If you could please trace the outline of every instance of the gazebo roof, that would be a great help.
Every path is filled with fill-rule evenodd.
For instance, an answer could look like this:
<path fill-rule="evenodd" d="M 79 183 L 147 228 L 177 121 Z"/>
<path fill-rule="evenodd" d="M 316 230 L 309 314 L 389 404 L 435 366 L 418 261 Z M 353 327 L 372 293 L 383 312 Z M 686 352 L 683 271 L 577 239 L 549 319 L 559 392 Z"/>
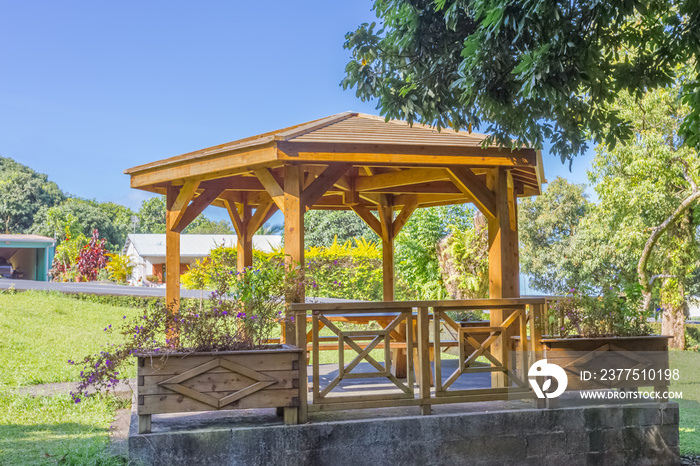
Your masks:
<path fill-rule="evenodd" d="M 307 208 L 328 209 L 349 209 L 352 204 L 374 209 L 379 202 L 378 196 L 392 195 L 394 208 L 399 208 L 409 202 L 419 207 L 480 201 L 473 185 L 486 186 L 486 173 L 497 167 L 509 168 L 515 196 L 539 195 L 544 180 L 541 160 L 538 152 L 529 148 L 513 150 L 491 146 L 483 148 L 484 135 L 447 129 L 439 131 L 423 125 L 407 123 L 359 113 L 346 112 L 328 117 L 131 168 L 125 171 L 131 178 L 131 187 L 164 194 L 168 187 L 196 183 L 194 197 L 200 196 L 206 189 L 219 191 L 210 204 L 225 207 L 232 202 L 240 203 L 245 192 L 246 200 L 253 207 L 272 198 L 277 203 L 273 194 L 284 185 L 285 165 L 301 165 L 308 184 L 315 182 L 317 190 Z"/>

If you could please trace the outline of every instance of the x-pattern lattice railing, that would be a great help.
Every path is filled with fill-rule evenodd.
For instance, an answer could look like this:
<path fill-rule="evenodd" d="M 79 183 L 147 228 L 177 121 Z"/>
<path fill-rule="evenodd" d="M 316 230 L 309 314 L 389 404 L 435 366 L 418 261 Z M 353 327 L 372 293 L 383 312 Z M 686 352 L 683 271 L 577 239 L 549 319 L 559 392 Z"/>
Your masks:
<path fill-rule="evenodd" d="M 412 328 L 412 308 L 401 311 L 381 330 L 366 329 L 349 331 L 340 329 L 334 323 L 331 317 L 320 311 L 314 311 L 312 315 L 312 333 L 313 397 L 314 403 L 327 402 L 339 402 L 348 401 L 348 397 L 356 400 L 355 396 L 329 396 L 342 380 L 382 377 L 392 382 L 402 392 L 397 394 L 364 395 L 362 400 L 384 400 L 400 398 L 412 398 L 414 394 L 414 386 L 413 367 L 411 358 L 407 358 L 409 376 L 405 384 L 392 374 L 391 367 L 392 334 L 401 338 L 396 328 L 401 324 L 405 324 L 407 328 Z M 319 332 L 322 326 L 327 328 L 337 337 L 338 359 L 338 375 L 323 388 L 316 381 L 320 380 L 320 349 L 318 343 L 321 339 Z M 383 342 L 384 363 L 379 362 L 372 356 L 371 352 L 379 347 Z M 408 355 L 412 354 L 413 346 L 412 332 L 406 332 L 405 339 L 405 344 Z M 369 372 L 353 372 L 363 360 L 377 371 Z M 345 361 L 345 351 L 348 347 L 357 353 L 346 366 Z M 363 348 L 358 342 L 369 342 Z"/>
<path fill-rule="evenodd" d="M 433 312 L 437 318 L 433 319 L 436 337 L 435 342 L 436 349 L 440 347 L 440 326 L 443 321 L 451 323 L 456 331 L 459 353 L 459 363 L 457 369 L 448 377 L 446 381 L 442 382 L 441 365 L 437 362 L 440 357 L 436 356 L 436 396 L 444 395 L 447 391 L 461 375 L 469 373 L 492 372 L 499 372 L 504 374 L 504 386 L 509 386 L 511 381 L 521 387 L 527 388 L 527 383 L 520 378 L 509 366 L 506 352 L 499 349 L 498 356 L 494 355 L 492 348 L 496 342 L 506 346 L 508 342 L 503 339 L 508 336 L 508 329 L 523 318 L 527 319 L 525 307 L 518 309 L 514 309 L 511 313 L 501 324 L 496 326 L 468 327 L 459 326 L 451 320 L 447 314 L 436 308 Z M 476 365 L 477 359 L 483 357 L 490 361 L 490 366 Z M 483 336 L 480 341 L 476 336 Z M 520 326 L 525 328 L 526 323 Z"/>
<path fill-rule="evenodd" d="M 528 358 L 540 352 L 540 322 L 545 300 L 539 298 L 488 300 L 307 304 L 291 305 L 299 322 L 311 322 L 311 331 L 304 325 L 297 326 L 296 334 L 299 342 L 308 342 L 312 358 L 312 404 L 308 406 L 310 411 L 401 406 L 420 406 L 423 413 L 429 413 L 432 404 L 507 399 L 515 394 L 526 398 L 532 396 L 524 372 Z M 483 310 L 491 312 L 491 322 L 464 326 L 453 321 L 447 312 L 452 310 Z M 492 383 L 486 388 L 464 389 L 464 385 L 456 383 L 460 376 L 479 372 L 492 372 Z M 338 368 L 330 380 L 321 377 L 320 353 L 323 349 L 338 351 Z M 343 390 L 349 385 L 343 381 L 369 378 L 386 378 L 391 391 L 384 382 L 381 390 L 350 390 Z M 459 349 L 458 367 L 444 381 L 442 377 L 442 352 L 451 346 Z M 517 348 L 521 361 L 508 361 L 508 353 Z M 405 362 L 406 377 L 397 376 L 399 365 Z M 353 330 L 346 330 L 339 322 L 355 324 Z M 452 337 L 442 339 L 442 329 L 448 330 Z M 377 322 L 380 327 L 357 328 Z M 345 350 L 354 351 L 350 360 L 346 358 Z M 381 351 L 382 357 L 373 356 L 373 351 Z M 320 335 L 320 329 L 326 327 L 326 335 Z M 484 357 L 487 363 L 476 361 Z"/>

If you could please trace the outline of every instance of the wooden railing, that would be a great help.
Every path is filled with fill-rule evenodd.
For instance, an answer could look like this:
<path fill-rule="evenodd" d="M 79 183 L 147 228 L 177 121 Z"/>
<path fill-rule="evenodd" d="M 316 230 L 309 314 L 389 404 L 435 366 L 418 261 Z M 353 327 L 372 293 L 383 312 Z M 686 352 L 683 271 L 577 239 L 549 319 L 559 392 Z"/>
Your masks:
<path fill-rule="evenodd" d="M 529 358 L 541 356 L 541 321 L 546 303 L 544 297 L 483 300 L 292 304 L 289 309 L 295 317 L 298 346 L 304 347 L 312 366 L 311 390 L 312 402 L 308 406 L 309 412 L 317 411 L 405 406 L 421 406 L 421 413 L 428 414 L 433 404 L 455 403 L 532 397 L 525 370 Z M 476 311 L 489 311 L 491 315 L 490 325 L 474 325 L 454 322 L 449 315 L 449 311 Z M 474 388 L 457 382 L 461 375 L 491 373 L 490 386 Z M 443 373 L 449 357 L 442 353 L 449 348 L 456 348 L 458 355 L 457 365 L 449 375 Z M 338 356 L 337 369 L 321 364 L 321 352 L 325 350 L 334 350 Z M 518 350 L 518 360 L 509 360 L 509 351 Z M 369 384 L 370 380 L 385 379 L 381 384 Z M 346 358 L 345 351 L 352 351 L 352 357 Z M 347 323 L 354 324 L 350 330 L 345 328 Z M 368 379 L 363 386 L 360 379 Z"/>

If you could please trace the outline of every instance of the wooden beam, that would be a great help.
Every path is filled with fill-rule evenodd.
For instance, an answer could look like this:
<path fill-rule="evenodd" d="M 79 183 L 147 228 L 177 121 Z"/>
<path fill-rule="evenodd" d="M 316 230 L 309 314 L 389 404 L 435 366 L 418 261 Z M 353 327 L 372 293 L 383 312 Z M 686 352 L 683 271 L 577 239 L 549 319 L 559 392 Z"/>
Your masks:
<path fill-rule="evenodd" d="M 468 201 L 473 203 L 473 198 L 461 192 L 454 194 L 409 194 L 395 195 L 393 198 L 393 206 L 402 206 L 412 202 L 413 199 L 417 199 L 419 206 L 428 203 L 451 201 L 457 203 Z"/>
<path fill-rule="evenodd" d="M 393 223 L 393 232 L 395 238 L 399 233 L 417 207 L 418 205 L 417 198 L 412 201 L 414 202 L 406 203 L 396 218 Z"/>
<path fill-rule="evenodd" d="M 255 168 L 269 167 L 281 165 L 277 160 L 277 152 L 272 144 L 266 147 L 251 148 L 231 151 L 201 157 L 175 161 L 158 167 L 130 170 L 130 183 L 132 188 L 141 188 L 159 183 L 170 182 L 174 180 L 183 179 L 201 180 L 227 177 L 233 175 L 247 172 Z"/>
<path fill-rule="evenodd" d="M 277 206 L 282 210 L 284 209 L 284 190 L 282 189 L 270 170 L 266 168 L 254 170 L 256 176 Z"/>
<path fill-rule="evenodd" d="M 479 146 L 470 147 L 460 146 L 441 146 L 394 144 L 354 143 L 330 143 L 296 142 L 278 142 L 277 147 L 279 160 L 306 163 L 314 163 L 341 161 L 352 163 L 356 165 L 380 165 L 384 166 L 395 165 L 409 165 L 443 166 L 447 165 L 492 167 L 497 166 L 533 166 L 537 163 L 534 149 L 522 149 L 518 150 L 502 149 L 494 146 L 484 149 Z"/>
<path fill-rule="evenodd" d="M 268 203 L 259 205 L 256 210 L 255 213 L 248 224 L 247 231 L 248 236 L 252 237 L 255 233 L 274 212 L 277 211 L 277 207 L 271 199 Z"/>
<path fill-rule="evenodd" d="M 472 197 L 475 204 L 484 215 L 488 218 L 496 218 L 496 211 L 495 198 L 492 192 L 479 179 L 469 168 L 461 167 L 450 167 L 448 172 L 452 175 L 452 179 L 456 186 L 466 194 Z"/>
<path fill-rule="evenodd" d="M 199 186 L 199 189 L 216 189 L 238 191 L 265 191 L 265 189 L 261 182 L 256 177 L 248 176 L 235 176 L 225 178 L 202 181 Z"/>
<path fill-rule="evenodd" d="M 365 193 L 390 194 L 415 194 L 419 193 L 430 194 L 462 194 L 461 190 L 455 186 L 453 182 L 449 181 L 438 181 L 409 185 L 399 186 L 379 189 L 370 191 L 365 191 Z"/>
<path fill-rule="evenodd" d="M 373 215 L 371 211 L 368 208 L 361 205 L 351 205 L 350 208 L 358 214 L 358 215 L 381 239 L 382 235 L 382 229 L 381 224 L 379 219 Z"/>
<path fill-rule="evenodd" d="M 223 201 L 231 219 L 234 229 L 238 237 L 244 236 L 245 232 L 243 227 L 243 223 L 235 204 L 233 204 L 229 199 Z"/>
<path fill-rule="evenodd" d="M 212 203 L 213 205 L 224 208 L 227 208 L 222 201 L 224 200 L 228 201 L 231 205 L 235 204 L 239 204 L 243 202 L 243 196 L 245 195 L 248 203 L 252 206 L 256 206 L 272 200 L 270 196 L 266 191 L 252 192 L 254 191 L 240 192 L 225 191 L 225 192 L 221 194 L 217 200 Z"/>
<path fill-rule="evenodd" d="M 185 212 L 173 229 L 179 233 L 181 233 L 197 216 L 201 214 L 203 210 L 211 204 L 224 190 L 220 188 L 218 189 L 207 189 L 196 197 L 187 208 Z"/>
<path fill-rule="evenodd" d="M 172 200 L 172 205 L 167 209 L 171 214 L 168 218 L 169 223 L 168 225 L 170 229 L 176 230 L 177 226 L 180 222 L 186 211 L 187 207 L 194 196 L 200 182 L 187 182 L 180 188 L 173 186 L 168 190 L 168 194 L 172 197 L 176 191 L 178 196 Z"/>
<path fill-rule="evenodd" d="M 339 164 L 337 165 L 332 165 L 327 168 L 304 190 L 303 195 L 304 204 L 307 208 L 313 206 L 315 202 L 327 192 L 348 170 L 352 166 L 349 164 Z"/>
<path fill-rule="evenodd" d="M 446 180 L 450 178 L 449 174 L 444 169 L 438 168 L 417 168 L 394 172 L 360 177 L 357 178 L 355 188 L 359 191 L 375 190 L 379 189 L 423 183 Z"/>
<path fill-rule="evenodd" d="M 349 206 L 353 205 L 357 205 L 360 203 L 358 193 L 355 188 L 355 177 L 349 178 L 349 187 L 351 188 L 343 193 L 343 203 Z"/>

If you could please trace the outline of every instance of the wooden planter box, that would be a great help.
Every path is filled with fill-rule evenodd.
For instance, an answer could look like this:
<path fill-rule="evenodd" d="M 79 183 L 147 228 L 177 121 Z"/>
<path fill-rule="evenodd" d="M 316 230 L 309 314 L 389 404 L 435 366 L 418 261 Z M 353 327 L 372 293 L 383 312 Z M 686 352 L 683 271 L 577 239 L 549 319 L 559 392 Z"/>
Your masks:
<path fill-rule="evenodd" d="M 154 353 L 142 353 L 137 355 L 137 413 L 139 417 L 139 433 L 151 432 L 151 414 L 262 408 L 283 408 L 285 424 L 296 424 L 305 417 L 306 397 L 306 364 L 299 361 L 303 350 L 289 345 L 283 345 L 279 348 L 241 351 L 162 354 Z"/>
<path fill-rule="evenodd" d="M 670 382 L 663 373 L 661 378 L 658 370 L 664 371 L 669 368 L 668 349 L 668 336 L 652 336 L 626 337 L 576 338 L 545 338 L 541 340 L 547 361 L 558 365 L 566 370 L 568 377 L 568 390 L 583 390 L 612 388 L 635 389 L 642 387 L 653 387 L 657 390 L 665 391 Z M 634 380 L 634 372 L 615 373 L 611 380 L 610 370 L 618 368 L 637 369 L 638 379 Z M 581 371 L 587 371 L 590 376 L 590 380 L 582 380 Z M 649 374 L 652 369 L 655 374 Z"/>

